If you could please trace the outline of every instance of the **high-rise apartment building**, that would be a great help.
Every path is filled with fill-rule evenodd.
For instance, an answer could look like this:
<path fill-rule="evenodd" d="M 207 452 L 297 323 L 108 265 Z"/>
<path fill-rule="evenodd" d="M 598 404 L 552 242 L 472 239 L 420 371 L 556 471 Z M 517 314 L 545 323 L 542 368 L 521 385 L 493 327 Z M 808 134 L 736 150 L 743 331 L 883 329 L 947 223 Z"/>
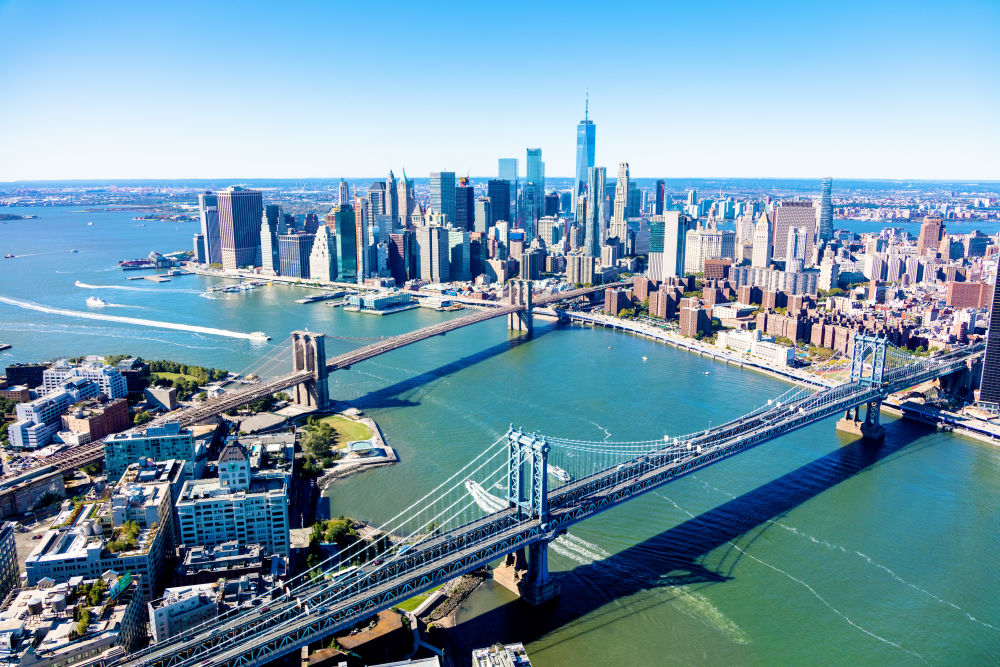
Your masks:
<path fill-rule="evenodd" d="M 606 221 L 604 214 L 605 209 L 603 203 L 605 189 L 606 167 L 591 167 L 588 172 L 585 232 L 584 251 L 588 256 L 599 258 Z"/>
<path fill-rule="evenodd" d="M 827 177 L 822 180 L 822 185 L 817 224 L 818 238 L 821 242 L 830 241 L 833 237 L 833 217 L 832 194 L 832 177 Z"/>
<path fill-rule="evenodd" d="M 735 233 L 727 230 L 719 230 L 711 227 L 706 229 L 689 230 L 686 235 L 685 246 L 685 272 L 692 273 L 704 273 L 704 261 L 710 259 L 733 259 L 735 251 Z"/>
<path fill-rule="evenodd" d="M 785 201 L 775 209 L 772 233 L 772 258 L 784 260 L 788 259 L 787 250 L 788 230 L 793 227 L 797 227 L 810 230 L 806 237 L 807 247 L 805 257 L 811 257 L 814 240 L 812 231 L 816 225 L 816 211 L 811 201 Z"/>
<path fill-rule="evenodd" d="M 201 233 L 203 237 L 205 261 L 210 264 L 222 264 L 221 242 L 218 211 L 218 199 L 215 193 L 206 192 L 199 195 L 199 208 L 201 223 Z"/>
<path fill-rule="evenodd" d="M 771 226 L 766 213 L 762 213 L 754 227 L 751 265 L 755 267 L 765 268 L 771 264 L 772 254 L 772 243 Z"/>
<path fill-rule="evenodd" d="M 589 170 L 595 166 L 595 142 L 596 126 L 589 118 L 589 93 L 585 102 L 585 118 L 577 125 L 576 148 L 576 157 L 575 180 L 573 190 L 573 201 L 576 201 L 588 184 Z"/>
<path fill-rule="evenodd" d="M 454 224 L 456 220 L 456 185 L 454 172 L 432 172 L 430 176 L 430 208 L 435 211 L 444 214 L 448 223 Z"/>
<path fill-rule="evenodd" d="M 261 242 L 260 235 L 263 212 L 262 195 L 260 191 L 244 189 L 238 186 L 230 186 L 227 190 L 214 193 L 217 200 L 222 267 L 227 270 L 233 270 L 260 265 Z"/>
<path fill-rule="evenodd" d="M 942 219 L 934 216 L 926 216 L 921 225 L 920 232 L 917 244 L 917 254 L 922 256 L 927 254 L 934 255 L 938 250 L 941 241 L 944 237 L 945 229 Z"/>

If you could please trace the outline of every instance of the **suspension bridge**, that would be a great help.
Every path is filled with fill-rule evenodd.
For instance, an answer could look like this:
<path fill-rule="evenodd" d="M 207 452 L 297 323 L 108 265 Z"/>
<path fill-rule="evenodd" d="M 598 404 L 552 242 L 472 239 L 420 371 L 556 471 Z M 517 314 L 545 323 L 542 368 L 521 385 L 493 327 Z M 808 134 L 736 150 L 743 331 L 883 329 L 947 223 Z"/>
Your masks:
<path fill-rule="evenodd" d="M 349 368 L 358 363 L 409 345 L 462 328 L 501 317 L 507 317 L 509 329 L 531 333 L 533 329 L 533 308 L 602 294 L 606 288 L 626 285 L 622 282 L 534 296 L 533 282 L 528 280 L 511 280 L 508 295 L 504 305 L 475 312 L 399 335 L 370 339 L 349 339 L 375 341 L 327 360 L 324 334 L 305 331 L 294 331 L 289 338 L 293 370 L 270 377 L 268 371 L 280 365 L 287 366 L 288 348 L 279 344 L 271 353 L 256 361 L 244 371 L 243 376 L 262 376 L 261 380 L 223 393 L 218 397 L 158 417 L 140 428 L 158 427 L 168 422 L 176 422 L 182 426 L 190 426 L 284 390 L 293 389 L 293 402 L 307 409 L 318 409 L 326 406 L 329 400 L 327 379 L 330 372 Z M 97 441 L 51 456 L 48 463 L 64 473 L 104 458 L 103 442 Z"/>
<path fill-rule="evenodd" d="M 454 474 L 383 524 L 374 542 L 356 545 L 285 582 L 281 588 L 167 640 L 121 659 L 121 664 L 163 667 L 258 666 L 349 628 L 377 613 L 460 575 L 502 560 L 494 571 L 496 580 L 532 603 L 541 604 L 559 595 L 559 582 L 548 574 L 547 550 L 557 550 L 571 526 L 683 476 L 825 418 L 841 414 L 867 437 L 878 438 L 880 404 L 891 394 L 924 382 L 965 371 L 985 351 L 982 343 L 921 359 L 888 344 L 884 338 L 856 335 L 846 382 L 819 389 L 803 381 L 748 413 L 718 426 L 681 435 L 660 435 L 650 440 L 615 442 L 573 440 L 510 429 Z M 823 365 L 843 362 L 835 357 Z M 867 407 L 863 420 L 859 408 Z"/>

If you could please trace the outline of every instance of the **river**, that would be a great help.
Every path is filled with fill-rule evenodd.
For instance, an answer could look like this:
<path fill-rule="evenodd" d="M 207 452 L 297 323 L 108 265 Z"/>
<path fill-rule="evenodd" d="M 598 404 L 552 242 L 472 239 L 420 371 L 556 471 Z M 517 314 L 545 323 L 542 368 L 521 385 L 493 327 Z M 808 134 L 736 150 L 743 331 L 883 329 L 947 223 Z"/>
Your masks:
<path fill-rule="evenodd" d="M 534 664 L 543 667 L 583 664 L 788 664 L 792 663 L 995 664 L 1000 656 L 1000 576 L 995 566 L 1000 527 L 1000 448 L 891 420 L 882 447 L 865 447 L 836 432 L 830 418 L 673 483 L 574 527 L 550 562 L 563 591 L 556 607 L 536 612 L 492 584 L 477 590 L 460 609 L 455 642 L 468 647 L 500 641 L 524 641 Z M 590 440 L 644 439 L 691 431 L 742 413 L 788 388 L 783 382 L 620 333 L 540 322 L 532 340 L 510 335 L 496 319 L 384 355 L 331 376 L 330 396 L 353 402 L 379 423 L 402 463 L 339 481 L 330 488 L 331 513 L 379 521 L 420 496 L 504 432 L 510 422 L 538 432 Z M 0 301 L 0 340 L 15 347 L 0 353 L 0 363 L 85 354 L 127 353 L 242 370 L 280 345 L 290 330 L 305 327 L 327 333 L 330 355 L 363 344 L 367 338 L 398 333 L 454 316 L 418 309 L 380 318 L 292 301 L 312 291 L 275 285 L 236 295 L 205 295 L 221 279 L 190 275 L 161 284 L 126 280 L 117 260 L 188 248 L 197 224 L 131 220 L 134 212 L 77 212 L 69 208 L 5 209 L 40 219 L 0 223 L 0 253 L 18 256 L 0 260 L 0 296 L 53 309 L 88 310 L 83 301 L 93 294 L 109 302 L 108 314 L 246 333 L 262 329 L 274 338 L 266 345 L 226 336 L 68 317 Z"/>

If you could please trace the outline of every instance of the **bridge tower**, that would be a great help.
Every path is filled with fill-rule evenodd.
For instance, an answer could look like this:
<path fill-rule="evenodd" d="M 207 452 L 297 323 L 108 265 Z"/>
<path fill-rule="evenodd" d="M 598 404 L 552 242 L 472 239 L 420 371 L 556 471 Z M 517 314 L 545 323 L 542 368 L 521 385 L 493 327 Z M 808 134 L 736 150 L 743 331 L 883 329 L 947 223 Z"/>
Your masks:
<path fill-rule="evenodd" d="M 861 334 L 855 334 L 851 368 L 851 381 L 866 387 L 882 386 L 886 363 L 888 345 L 887 338 Z M 879 441 L 884 439 L 885 431 L 880 421 L 881 398 L 866 403 L 864 419 L 861 418 L 859 405 L 847 410 L 845 416 L 839 420 L 836 429 L 860 436 L 866 440 Z"/>
<path fill-rule="evenodd" d="M 325 344 L 325 334 L 306 331 L 293 331 L 291 335 L 292 345 L 293 373 L 305 371 L 311 373 L 312 377 L 294 387 L 293 402 L 297 405 L 311 409 L 322 409 L 326 407 L 329 399 L 328 392 L 328 372 L 326 363 Z"/>
<path fill-rule="evenodd" d="M 506 498 L 510 507 L 515 508 L 522 519 L 537 520 L 544 526 L 548 521 L 547 494 L 548 490 L 547 461 L 549 446 L 542 437 L 511 428 L 508 431 L 508 474 Z M 548 544 L 552 537 L 546 537 L 527 545 L 527 559 L 524 546 L 507 556 L 504 563 L 494 570 L 494 580 L 532 604 L 537 605 L 551 600 L 559 595 L 560 587 L 550 576 L 547 564 Z"/>
<path fill-rule="evenodd" d="M 509 284 L 509 305 L 524 306 L 523 310 L 508 315 L 508 329 L 520 332 L 525 331 L 530 334 L 533 332 L 532 300 L 533 280 L 512 279 Z"/>

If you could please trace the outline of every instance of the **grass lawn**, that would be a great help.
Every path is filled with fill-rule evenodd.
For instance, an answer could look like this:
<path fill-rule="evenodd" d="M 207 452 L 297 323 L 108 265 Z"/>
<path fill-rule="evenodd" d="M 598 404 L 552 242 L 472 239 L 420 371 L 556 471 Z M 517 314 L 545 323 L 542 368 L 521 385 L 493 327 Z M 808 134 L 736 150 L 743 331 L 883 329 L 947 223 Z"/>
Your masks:
<path fill-rule="evenodd" d="M 336 415 L 331 415 L 318 420 L 319 423 L 324 423 L 329 425 L 333 428 L 337 435 L 337 444 L 341 446 L 345 445 L 349 442 L 370 439 L 373 435 L 372 431 L 367 425 Z"/>
<path fill-rule="evenodd" d="M 404 611 L 412 612 L 416 609 L 435 591 L 441 588 L 442 584 L 431 589 L 423 594 L 415 596 L 397 605 L 395 607 Z"/>
<path fill-rule="evenodd" d="M 202 382 L 196 377 L 191 375 L 166 372 L 154 372 L 150 374 L 150 379 L 154 382 L 158 379 L 175 380 L 179 378 L 189 381 Z"/>

